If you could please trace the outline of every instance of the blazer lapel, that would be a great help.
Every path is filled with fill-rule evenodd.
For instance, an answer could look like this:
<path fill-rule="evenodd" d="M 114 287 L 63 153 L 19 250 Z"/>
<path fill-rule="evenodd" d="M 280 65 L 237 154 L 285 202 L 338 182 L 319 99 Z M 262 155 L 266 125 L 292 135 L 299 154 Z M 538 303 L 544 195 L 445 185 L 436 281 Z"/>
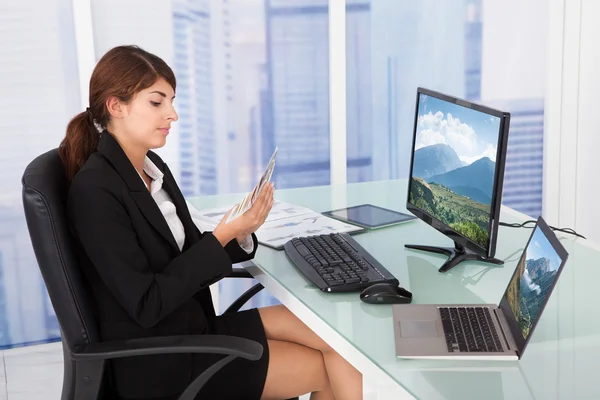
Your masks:
<path fill-rule="evenodd" d="M 98 151 L 102 153 L 111 163 L 115 169 L 121 176 L 127 185 L 131 196 L 144 216 L 160 235 L 179 252 L 179 248 L 163 215 L 155 201 L 137 172 L 116 140 L 105 130 L 101 135 L 100 141 L 98 147 Z"/>
<path fill-rule="evenodd" d="M 147 220 L 148 220 L 159 233 L 166 240 L 179 252 L 179 248 L 165 219 L 162 213 L 158 207 L 155 201 L 150 194 L 148 190 L 145 187 L 145 192 L 130 192 L 130 194 Z"/>

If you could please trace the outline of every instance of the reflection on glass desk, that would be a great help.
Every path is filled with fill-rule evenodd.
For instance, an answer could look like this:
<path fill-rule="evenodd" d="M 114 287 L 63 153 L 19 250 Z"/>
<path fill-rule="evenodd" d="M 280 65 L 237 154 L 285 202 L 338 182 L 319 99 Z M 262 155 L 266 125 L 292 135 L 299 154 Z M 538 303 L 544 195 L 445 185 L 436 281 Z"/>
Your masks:
<path fill-rule="evenodd" d="M 580 239 L 575 240 L 573 236 L 557 233 L 570 256 L 528 347 L 521 361 L 458 361 L 400 360 L 395 357 L 391 305 L 373 305 L 361 303 L 356 293 L 322 293 L 288 262 L 284 252 L 262 247 L 258 250 L 252 272 L 258 272 L 275 285 L 279 285 L 380 370 L 415 398 L 428 399 L 600 399 L 600 387 L 595 383 L 600 357 L 600 320 L 594 295 L 600 278 L 600 248 Z M 410 223 L 354 235 L 355 239 L 385 266 L 414 295 L 413 303 L 497 303 L 505 290 L 531 232 L 527 229 L 500 227 L 496 257 L 505 261 L 504 265 L 498 266 L 467 261 L 447 273 L 439 273 L 438 269 L 445 257 L 406 249 L 403 244 L 411 242 L 441 246 L 451 245 L 448 239 L 420 220 Z M 328 186 L 276 191 L 276 199 L 321 211 L 368 203 L 405 212 L 407 180 L 396 180 L 353 184 L 337 187 Z M 203 208 L 236 203 L 240 194 L 187 199 L 197 207 Z M 500 219 L 505 222 L 516 222 L 531 218 L 504 208 Z"/>

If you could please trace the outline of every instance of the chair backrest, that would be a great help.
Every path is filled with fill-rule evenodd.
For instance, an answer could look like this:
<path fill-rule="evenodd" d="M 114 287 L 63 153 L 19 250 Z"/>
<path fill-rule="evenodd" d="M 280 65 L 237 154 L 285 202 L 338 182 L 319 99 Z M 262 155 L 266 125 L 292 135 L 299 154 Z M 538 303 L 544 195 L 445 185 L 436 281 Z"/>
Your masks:
<path fill-rule="evenodd" d="M 26 220 L 35 255 L 43 278 L 60 325 L 63 337 L 69 347 L 95 342 L 99 340 L 95 305 L 87 284 L 80 270 L 74 241 L 68 227 L 65 208 L 68 184 L 63 164 L 58 154 L 58 150 L 54 149 L 37 157 L 26 167 L 22 180 L 22 197 Z"/>

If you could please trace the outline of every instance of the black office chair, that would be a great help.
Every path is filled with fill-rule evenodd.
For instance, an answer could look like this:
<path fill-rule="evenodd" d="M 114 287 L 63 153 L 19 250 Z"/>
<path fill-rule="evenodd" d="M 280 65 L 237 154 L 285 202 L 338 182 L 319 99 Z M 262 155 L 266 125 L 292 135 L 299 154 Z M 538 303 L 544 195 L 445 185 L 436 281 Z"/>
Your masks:
<path fill-rule="evenodd" d="M 26 219 L 34 251 L 61 329 L 64 361 L 62 400 L 79 400 L 114 399 L 115 395 L 110 386 L 105 362 L 112 359 L 145 355 L 183 353 L 210 353 L 227 355 L 196 378 L 180 396 L 178 400 L 192 400 L 208 380 L 223 367 L 237 357 L 258 361 L 264 350 L 258 342 L 243 338 L 219 335 L 194 335 L 144 338 L 123 341 L 103 342 L 99 339 L 95 305 L 79 267 L 65 216 L 65 207 L 68 184 L 62 163 L 56 148 L 37 157 L 27 166 L 22 179 L 23 190 L 22 195 Z M 237 299 L 225 312 L 236 312 L 254 295 L 264 287 L 258 283 Z M 242 268 L 235 268 L 230 277 L 249 278 L 253 277 Z"/>

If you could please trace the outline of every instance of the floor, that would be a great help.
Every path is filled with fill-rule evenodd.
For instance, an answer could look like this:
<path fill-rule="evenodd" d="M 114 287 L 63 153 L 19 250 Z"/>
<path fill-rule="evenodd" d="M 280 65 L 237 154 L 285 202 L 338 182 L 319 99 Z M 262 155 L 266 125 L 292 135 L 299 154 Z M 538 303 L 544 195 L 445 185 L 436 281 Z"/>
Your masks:
<path fill-rule="evenodd" d="M 63 373 L 63 361 L 62 346 L 60 342 L 2 350 L 0 350 L 0 400 L 29 400 L 33 399 L 46 400 L 53 400 L 60 399 Z"/>

